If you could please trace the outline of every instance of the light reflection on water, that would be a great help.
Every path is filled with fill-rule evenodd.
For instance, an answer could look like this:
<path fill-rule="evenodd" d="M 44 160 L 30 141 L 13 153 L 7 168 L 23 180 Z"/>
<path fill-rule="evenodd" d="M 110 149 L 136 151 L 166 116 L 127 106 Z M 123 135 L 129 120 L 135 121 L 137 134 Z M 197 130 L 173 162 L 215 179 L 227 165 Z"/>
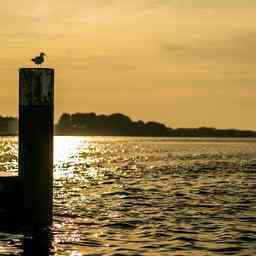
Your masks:
<path fill-rule="evenodd" d="M 145 138 L 97 137 L 55 137 L 54 168 L 54 224 L 52 232 L 52 243 L 54 255 L 70 255 L 74 256 L 89 255 L 200 255 L 256 255 L 256 201 L 255 197 L 256 181 L 256 140 L 227 141 L 223 140 L 197 140 Z M 7 171 L 10 166 L 17 170 L 17 142 L 15 138 L 4 138 L 0 140 L 1 171 Z M 22 237 L 0 233 L 0 255 L 19 255 Z"/>
<path fill-rule="evenodd" d="M 0 172 L 12 171 L 17 172 L 18 168 L 18 162 L 17 164 L 18 156 L 18 149 L 17 138 L 15 137 L 0 137 Z"/>
<path fill-rule="evenodd" d="M 74 177 L 74 173 L 76 165 L 80 164 L 79 159 L 79 155 L 80 151 L 85 149 L 89 144 L 86 140 L 80 137 L 65 137 L 55 136 L 54 141 L 54 177 L 55 179 L 64 178 L 68 178 Z"/>

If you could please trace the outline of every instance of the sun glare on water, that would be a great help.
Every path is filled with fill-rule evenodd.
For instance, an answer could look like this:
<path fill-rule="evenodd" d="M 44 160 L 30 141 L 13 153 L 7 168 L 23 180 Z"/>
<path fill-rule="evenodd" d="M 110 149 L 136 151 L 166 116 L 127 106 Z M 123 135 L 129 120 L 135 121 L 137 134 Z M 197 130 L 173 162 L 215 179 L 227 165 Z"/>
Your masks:
<path fill-rule="evenodd" d="M 80 152 L 82 148 L 87 148 L 89 145 L 88 141 L 84 138 L 78 137 L 74 137 L 68 136 L 70 137 L 60 136 L 55 136 L 54 139 L 54 164 L 55 170 L 54 174 L 55 178 L 59 178 L 65 176 L 72 176 L 72 163 L 74 163 Z"/>
<path fill-rule="evenodd" d="M 81 147 L 85 148 L 87 143 L 89 146 L 89 144 L 86 140 L 81 138 L 82 137 L 75 137 L 71 136 L 67 137 L 63 136 L 55 136 L 54 139 L 54 163 L 56 163 L 60 161 L 65 161 L 77 154 L 80 151 Z"/>

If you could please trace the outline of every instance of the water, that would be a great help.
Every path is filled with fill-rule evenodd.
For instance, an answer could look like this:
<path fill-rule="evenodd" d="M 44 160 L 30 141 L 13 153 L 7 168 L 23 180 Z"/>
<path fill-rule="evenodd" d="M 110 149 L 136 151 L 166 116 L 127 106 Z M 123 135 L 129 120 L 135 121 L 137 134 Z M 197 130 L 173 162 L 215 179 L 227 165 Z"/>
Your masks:
<path fill-rule="evenodd" d="M 99 137 L 55 137 L 54 223 L 51 238 L 45 246 L 51 245 L 53 254 L 57 256 L 67 255 L 71 256 L 94 255 L 143 255 L 147 256 L 184 255 L 256 255 L 256 140 L 244 139 L 239 140 L 211 139 L 182 139 Z M 17 139 L 12 136 L 0 139 L 0 171 L 17 171 Z M 0 233 L 0 255 L 22 255 L 24 235 L 20 234 L 12 234 Z"/>

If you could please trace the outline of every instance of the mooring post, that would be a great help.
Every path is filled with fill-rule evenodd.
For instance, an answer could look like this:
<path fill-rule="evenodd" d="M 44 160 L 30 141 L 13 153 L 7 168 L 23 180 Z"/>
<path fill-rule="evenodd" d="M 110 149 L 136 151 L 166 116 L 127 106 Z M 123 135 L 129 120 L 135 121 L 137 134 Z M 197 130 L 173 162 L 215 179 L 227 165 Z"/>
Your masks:
<path fill-rule="evenodd" d="M 52 223 L 53 178 L 53 131 L 54 85 L 54 70 L 47 68 L 21 68 L 19 71 L 19 179 L 20 179 L 24 210 L 23 218 L 26 224 L 39 225 L 47 225 Z"/>

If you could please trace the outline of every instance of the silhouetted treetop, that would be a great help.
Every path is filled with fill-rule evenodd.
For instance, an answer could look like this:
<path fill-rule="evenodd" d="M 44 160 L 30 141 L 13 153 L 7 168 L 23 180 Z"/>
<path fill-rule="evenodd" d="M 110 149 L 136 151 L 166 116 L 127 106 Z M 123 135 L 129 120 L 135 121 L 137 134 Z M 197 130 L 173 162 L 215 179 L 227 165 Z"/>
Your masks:
<path fill-rule="evenodd" d="M 108 115 L 97 115 L 94 113 L 77 113 L 73 114 L 63 113 L 56 126 L 56 130 L 57 134 L 76 135 L 90 135 L 133 136 L 161 136 L 190 137 L 256 137 L 256 132 L 252 131 L 243 131 L 232 129 L 218 129 L 210 127 L 188 128 L 183 128 L 173 129 L 161 123 L 152 121 L 146 122 L 141 120 L 137 121 L 133 121 L 127 116 L 120 113 L 116 113 Z"/>
<path fill-rule="evenodd" d="M 17 132 L 18 124 L 17 119 L 13 117 L 6 117 L 0 116 L 0 134 L 15 134 Z"/>

